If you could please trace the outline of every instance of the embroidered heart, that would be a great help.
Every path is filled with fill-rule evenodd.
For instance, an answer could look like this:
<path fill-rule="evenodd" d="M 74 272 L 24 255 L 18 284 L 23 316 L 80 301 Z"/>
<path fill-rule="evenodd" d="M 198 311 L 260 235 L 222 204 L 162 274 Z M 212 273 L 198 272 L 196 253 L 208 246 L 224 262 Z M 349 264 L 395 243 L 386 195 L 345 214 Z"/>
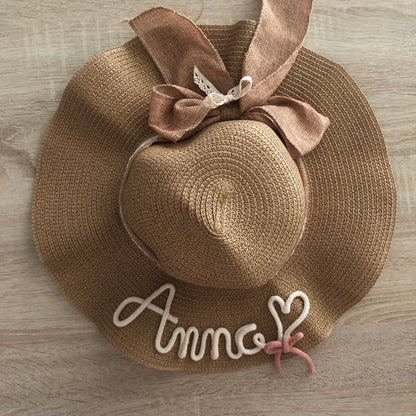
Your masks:
<path fill-rule="evenodd" d="M 285 302 L 281 297 L 276 295 L 269 298 L 268 303 L 268 308 L 274 319 L 277 327 L 278 336 L 276 340 L 281 341 L 286 337 L 290 336 L 293 331 L 302 323 L 308 314 L 310 307 L 310 303 L 308 298 L 306 294 L 301 291 L 292 292 Z M 301 313 L 295 321 L 283 332 L 283 326 L 277 310 L 276 311 L 275 303 L 277 302 L 280 307 L 282 313 L 286 315 L 290 313 L 292 303 L 295 298 L 301 298 L 303 302 L 303 308 Z"/>
<path fill-rule="evenodd" d="M 275 341 L 269 341 L 264 347 L 264 351 L 270 355 L 274 355 L 274 359 L 276 370 L 280 373 L 284 372 L 281 363 L 281 357 L 283 353 L 291 353 L 297 355 L 306 361 L 310 373 L 314 373 L 314 366 L 312 360 L 309 355 L 294 346 L 297 342 L 303 338 L 304 334 L 300 331 L 293 336 L 291 336 L 292 331 L 298 327 L 305 320 L 310 308 L 310 303 L 308 297 L 302 291 L 295 291 L 287 298 L 286 302 L 279 296 L 272 296 L 268 302 L 268 308 L 274 319 L 278 330 L 278 339 Z M 283 326 L 278 312 L 275 307 L 275 303 L 278 303 L 283 314 L 287 314 L 290 313 L 291 306 L 295 298 L 301 298 L 303 302 L 303 308 L 297 319 L 283 332 Z"/>

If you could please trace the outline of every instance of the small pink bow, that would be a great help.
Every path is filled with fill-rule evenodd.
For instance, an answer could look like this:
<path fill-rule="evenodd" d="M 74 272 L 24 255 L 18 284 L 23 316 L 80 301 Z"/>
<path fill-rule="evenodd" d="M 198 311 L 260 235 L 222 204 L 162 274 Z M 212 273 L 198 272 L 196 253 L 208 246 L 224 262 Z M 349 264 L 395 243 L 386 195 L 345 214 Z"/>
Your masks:
<path fill-rule="evenodd" d="M 267 343 L 264 347 L 265 352 L 270 355 L 275 354 L 275 366 L 278 373 L 283 373 L 283 369 L 280 362 L 282 353 L 292 353 L 297 355 L 304 359 L 307 363 L 310 374 L 314 372 L 314 366 L 312 360 L 309 355 L 299 349 L 294 347 L 295 343 L 302 339 L 304 336 L 303 332 L 299 332 L 292 336 L 288 336 L 284 337 L 282 341 L 271 341 Z"/>

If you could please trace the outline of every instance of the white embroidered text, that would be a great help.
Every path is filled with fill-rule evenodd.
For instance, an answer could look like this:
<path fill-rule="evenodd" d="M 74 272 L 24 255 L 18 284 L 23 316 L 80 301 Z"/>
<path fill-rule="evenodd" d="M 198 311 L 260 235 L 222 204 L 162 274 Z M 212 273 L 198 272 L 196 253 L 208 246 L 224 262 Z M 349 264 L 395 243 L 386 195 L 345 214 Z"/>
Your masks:
<path fill-rule="evenodd" d="M 221 327 L 216 329 L 208 328 L 200 334 L 198 329 L 193 326 L 186 328 L 178 326 L 174 329 L 166 345 L 162 346 L 161 341 L 168 321 L 176 325 L 178 324 L 178 318 L 170 313 L 175 293 L 175 288 L 173 284 L 165 284 L 146 299 L 138 297 L 130 297 L 121 302 L 113 316 L 113 322 L 118 327 L 125 327 L 139 317 L 143 311 L 147 309 L 160 315 L 161 319 L 155 340 L 155 349 L 162 354 L 170 352 L 179 339 L 178 358 L 185 358 L 188 354 L 193 361 L 200 361 L 205 355 L 209 336 L 211 340 L 211 359 L 215 360 L 219 358 L 219 352 L 220 338 L 224 338 L 226 354 L 233 359 L 238 359 L 245 355 L 253 355 L 264 349 L 266 343 L 265 336 L 257 331 L 257 325 L 253 323 L 246 324 L 237 329 L 234 335 L 235 348 L 233 346 L 232 337 L 228 329 Z M 309 311 L 310 305 L 308 297 L 302 291 L 296 291 L 291 294 L 285 302 L 280 296 L 269 297 L 268 308 L 276 324 L 277 330 L 277 340 L 281 341 L 292 333 L 305 319 Z M 292 302 L 296 298 L 301 298 L 303 302 L 303 308 L 297 319 L 284 331 L 278 312 L 275 307 L 276 302 L 283 314 L 289 314 Z M 164 309 L 151 303 L 164 291 L 168 291 L 168 297 Z M 123 311 L 130 303 L 139 305 L 131 314 L 123 319 L 119 319 Z M 245 346 L 245 339 L 251 333 L 252 344 L 256 345 L 250 349 Z"/>

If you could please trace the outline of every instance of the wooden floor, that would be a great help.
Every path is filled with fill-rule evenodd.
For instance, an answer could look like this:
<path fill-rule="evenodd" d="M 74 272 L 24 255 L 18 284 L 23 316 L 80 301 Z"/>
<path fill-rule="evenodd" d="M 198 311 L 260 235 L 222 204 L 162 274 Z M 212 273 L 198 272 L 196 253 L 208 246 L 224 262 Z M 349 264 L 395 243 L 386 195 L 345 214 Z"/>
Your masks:
<path fill-rule="evenodd" d="M 0 99 L 1 106 L 0 161 L 0 415 L 38 416 L 75 415 L 351 415 L 416 415 L 416 87 L 416 2 L 412 0 L 316 0 L 306 46 L 342 64 L 356 80 L 370 101 L 383 130 L 398 189 L 398 214 L 394 239 L 387 263 L 381 277 L 365 299 L 342 317 L 329 338 L 312 352 L 318 373 L 307 377 L 302 360 L 285 361 L 286 375 L 277 375 L 271 365 L 223 374 L 191 374 L 163 372 L 143 367 L 121 356 L 63 296 L 37 258 L 31 236 L 30 207 L 36 162 L 42 137 L 68 80 L 85 61 L 99 51 L 119 45 L 134 36 L 129 26 L 118 22 L 160 3 L 202 23 L 231 23 L 244 18 L 257 19 L 261 2 L 250 0 L 167 0 L 163 1 L 63 0 L 1 0 Z"/>

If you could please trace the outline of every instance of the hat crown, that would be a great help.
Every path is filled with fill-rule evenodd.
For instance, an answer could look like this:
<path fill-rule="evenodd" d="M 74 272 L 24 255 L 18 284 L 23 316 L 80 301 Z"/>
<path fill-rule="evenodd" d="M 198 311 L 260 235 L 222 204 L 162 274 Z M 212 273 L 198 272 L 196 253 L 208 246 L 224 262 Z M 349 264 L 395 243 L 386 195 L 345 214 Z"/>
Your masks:
<path fill-rule="evenodd" d="M 299 239 L 305 221 L 305 195 L 301 177 L 296 164 L 275 132 L 265 124 L 254 121 L 238 120 L 217 123 L 204 129 L 193 137 L 175 144 L 155 144 L 138 153 L 130 165 L 121 194 L 120 203 L 125 225 L 131 235 L 135 236 L 147 245 L 155 255 L 163 270 L 174 278 L 196 285 L 230 289 L 257 287 L 272 279 L 291 255 Z"/>

